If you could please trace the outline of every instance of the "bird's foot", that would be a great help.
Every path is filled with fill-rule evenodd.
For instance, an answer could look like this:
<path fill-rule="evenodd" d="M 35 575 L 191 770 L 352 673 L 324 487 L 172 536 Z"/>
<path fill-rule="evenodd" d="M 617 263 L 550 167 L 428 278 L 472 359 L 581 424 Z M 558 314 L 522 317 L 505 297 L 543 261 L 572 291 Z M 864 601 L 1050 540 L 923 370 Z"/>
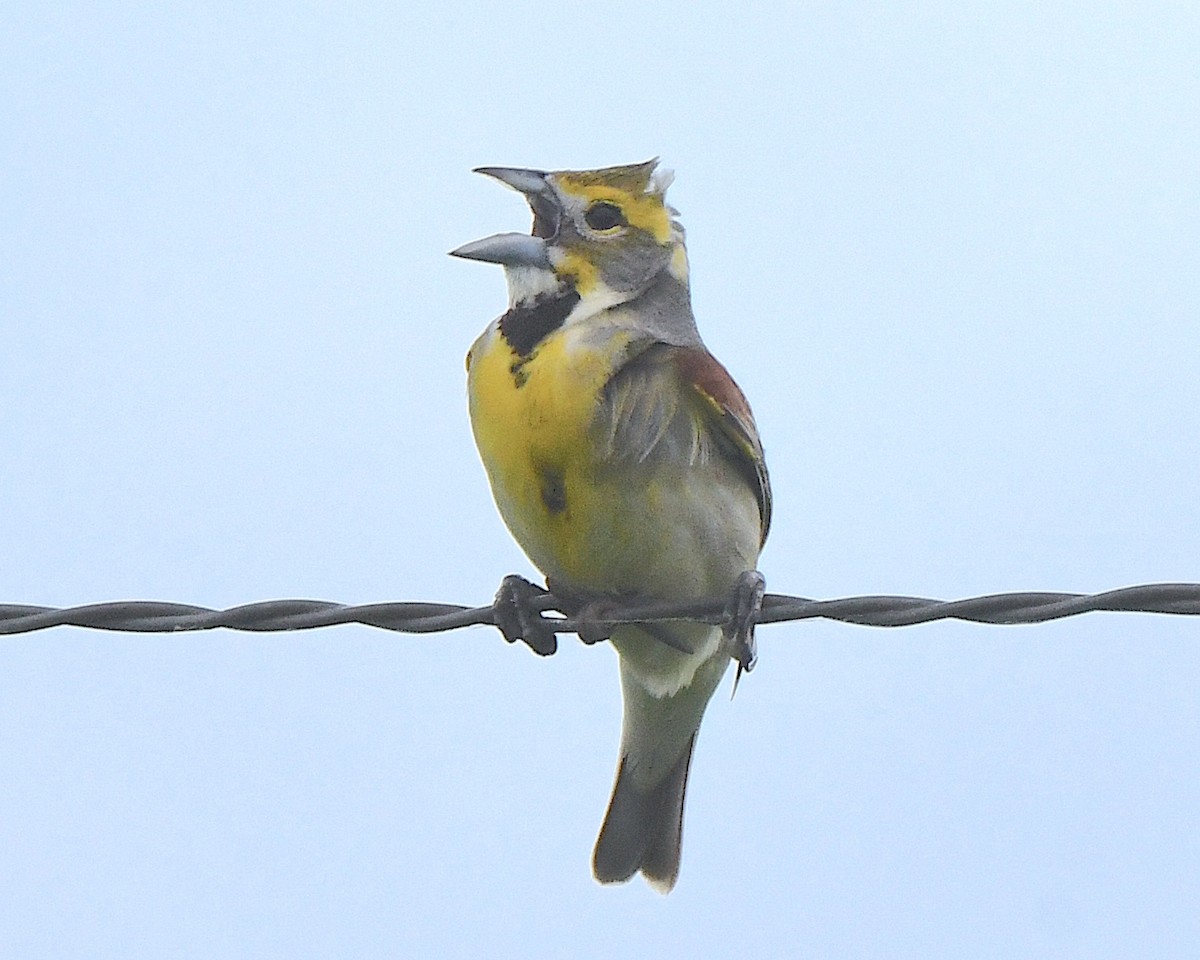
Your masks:
<path fill-rule="evenodd" d="M 755 637 L 755 626 L 761 610 L 765 589 L 765 579 L 760 572 L 751 570 L 740 574 L 724 611 L 725 618 L 722 628 L 725 640 L 730 645 L 730 656 L 739 663 L 734 684 L 734 692 L 743 672 L 749 673 L 758 661 Z"/>
<path fill-rule="evenodd" d="M 612 629 L 602 622 L 607 619 L 607 615 L 619 609 L 617 604 L 608 600 L 595 600 L 586 604 L 574 613 L 572 617 L 577 626 L 576 632 L 582 642 L 589 646 L 601 642 L 610 640 Z"/>
<path fill-rule="evenodd" d="M 557 638 L 554 629 L 543 615 L 537 601 L 546 596 L 548 591 L 517 575 L 508 575 L 503 580 L 493 602 L 493 615 L 495 624 L 509 643 L 523 640 L 537 655 L 546 656 L 554 654 L 557 649 Z"/>
<path fill-rule="evenodd" d="M 620 605 L 613 599 L 607 598 L 588 597 L 575 592 L 558 582 L 548 578 L 547 583 L 551 591 L 561 603 L 561 609 L 575 622 L 576 632 L 582 642 L 589 646 L 610 639 L 612 629 L 601 624 L 608 619 L 608 615 L 621 609 Z"/>

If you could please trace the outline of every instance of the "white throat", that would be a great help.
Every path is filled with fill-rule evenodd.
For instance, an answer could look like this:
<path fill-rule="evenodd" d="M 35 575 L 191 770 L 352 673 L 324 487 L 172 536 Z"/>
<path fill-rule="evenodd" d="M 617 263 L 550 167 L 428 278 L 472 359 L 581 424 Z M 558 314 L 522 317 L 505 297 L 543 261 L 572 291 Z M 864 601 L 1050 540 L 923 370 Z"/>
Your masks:
<path fill-rule="evenodd" d="M 505 266 L 505 275 L 508 286 L 509 308 L 530 302 L 542 294 L 552 293 L 559 289 L 561 283 L 553 270 L 540 267 L 524 266 Z"/>

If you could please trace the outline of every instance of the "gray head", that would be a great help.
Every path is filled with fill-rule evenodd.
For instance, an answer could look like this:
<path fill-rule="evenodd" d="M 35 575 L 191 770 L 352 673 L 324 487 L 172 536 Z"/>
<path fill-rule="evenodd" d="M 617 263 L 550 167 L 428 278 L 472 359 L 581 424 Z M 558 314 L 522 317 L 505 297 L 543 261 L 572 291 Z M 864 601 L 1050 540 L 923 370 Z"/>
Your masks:
<path fill-rule="evenodd" d="M 586 171 L 547 172 L 514 168 L 486 167 L 477 169 L 525 195 L 534 216 L 531 234 L 502 233 L 457 248 L 452 255 L 502 264 L 508 272 L 514 303 L 554 287 L 571 286 L 585 301 L 593 297 L 617 304 L 634 298 L 657 281 L 669 278 L 687 294 L 687 260 L 683 230 L 664 198 L 671 175 L 656 171 L 657 161 Z"/>

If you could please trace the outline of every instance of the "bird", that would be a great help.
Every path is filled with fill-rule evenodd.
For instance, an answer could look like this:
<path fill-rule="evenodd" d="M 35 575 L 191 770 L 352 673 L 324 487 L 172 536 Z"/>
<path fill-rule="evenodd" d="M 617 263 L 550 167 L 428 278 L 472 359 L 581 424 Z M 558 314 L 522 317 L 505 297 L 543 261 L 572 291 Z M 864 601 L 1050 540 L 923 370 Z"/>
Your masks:
<path fill-rule="evenodd" d="M 617 652 L 624 705 L 620 753 L 612 794 L 592 857 L 593 874 L 602 884 L 628 881 L 639 871 L 652 888 L 665 894 L 676 884 L 680 866 L 684 801 L 691 759 L 706 706 L 734 658 L 740 673 L 754 665 L 753 627 L 764 585 L 756 565 L 770 525 L 772 497 L 762 444 L 746 396 L 700 338 L 692 310 L 685 232 L 665 195 L 673 177 L 656 160 L 577 172 L 484 166 L 475 170 L 523 194 L 534 214 L 531 233 L 501 233 L 458 247 L 451 256 L 502 265 L 508 286 L 508 308 L 476 339 L 467 356 L 468 403 L 473 435 L 501 517 L 555 595 L 577 619 L 603 621 L 605 612 L 631 603 L 700 600 L 729 595 L 729 621 L 722 625 L 679 621 L 621 625 L 580 635 L 587 643 L 608 638 Z M 521 610 L 508 639 L 524 638 L 541 653 L 554 652 L 554 633 L 537 645 L 525 610 L 540 589 L 513 575 L 500 590 Z"/>

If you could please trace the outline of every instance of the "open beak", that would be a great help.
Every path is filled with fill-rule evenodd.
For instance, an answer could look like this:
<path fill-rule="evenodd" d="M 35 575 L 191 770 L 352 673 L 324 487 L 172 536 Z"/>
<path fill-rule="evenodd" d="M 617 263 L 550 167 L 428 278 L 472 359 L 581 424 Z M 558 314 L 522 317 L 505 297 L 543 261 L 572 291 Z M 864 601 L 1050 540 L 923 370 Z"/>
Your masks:
<path fill-rule="evenodd" d="M 550 265 L 545 240 L 527 234 L 509 233 L 501 233 L 465 244 L 451 251 L 449 255 L 462 258 L 500 264 L 506 266 L 519 266 L 536 267 L 549 269 Z"/>
<path fill-rule="evenodd" d="M 473 171 L 492 177 L 523 194 L 529 203 L 534 215 L 532 234 L 502 233 L 468 243 L 450 252 L 451 256 L 513 266 L 551 268 L 546 241 L 557 235 L 561 213 L 561 208 L 556 194 L 547 180 L 548 174 L 542 171 L 499 167 L 481 167 Z"/>

